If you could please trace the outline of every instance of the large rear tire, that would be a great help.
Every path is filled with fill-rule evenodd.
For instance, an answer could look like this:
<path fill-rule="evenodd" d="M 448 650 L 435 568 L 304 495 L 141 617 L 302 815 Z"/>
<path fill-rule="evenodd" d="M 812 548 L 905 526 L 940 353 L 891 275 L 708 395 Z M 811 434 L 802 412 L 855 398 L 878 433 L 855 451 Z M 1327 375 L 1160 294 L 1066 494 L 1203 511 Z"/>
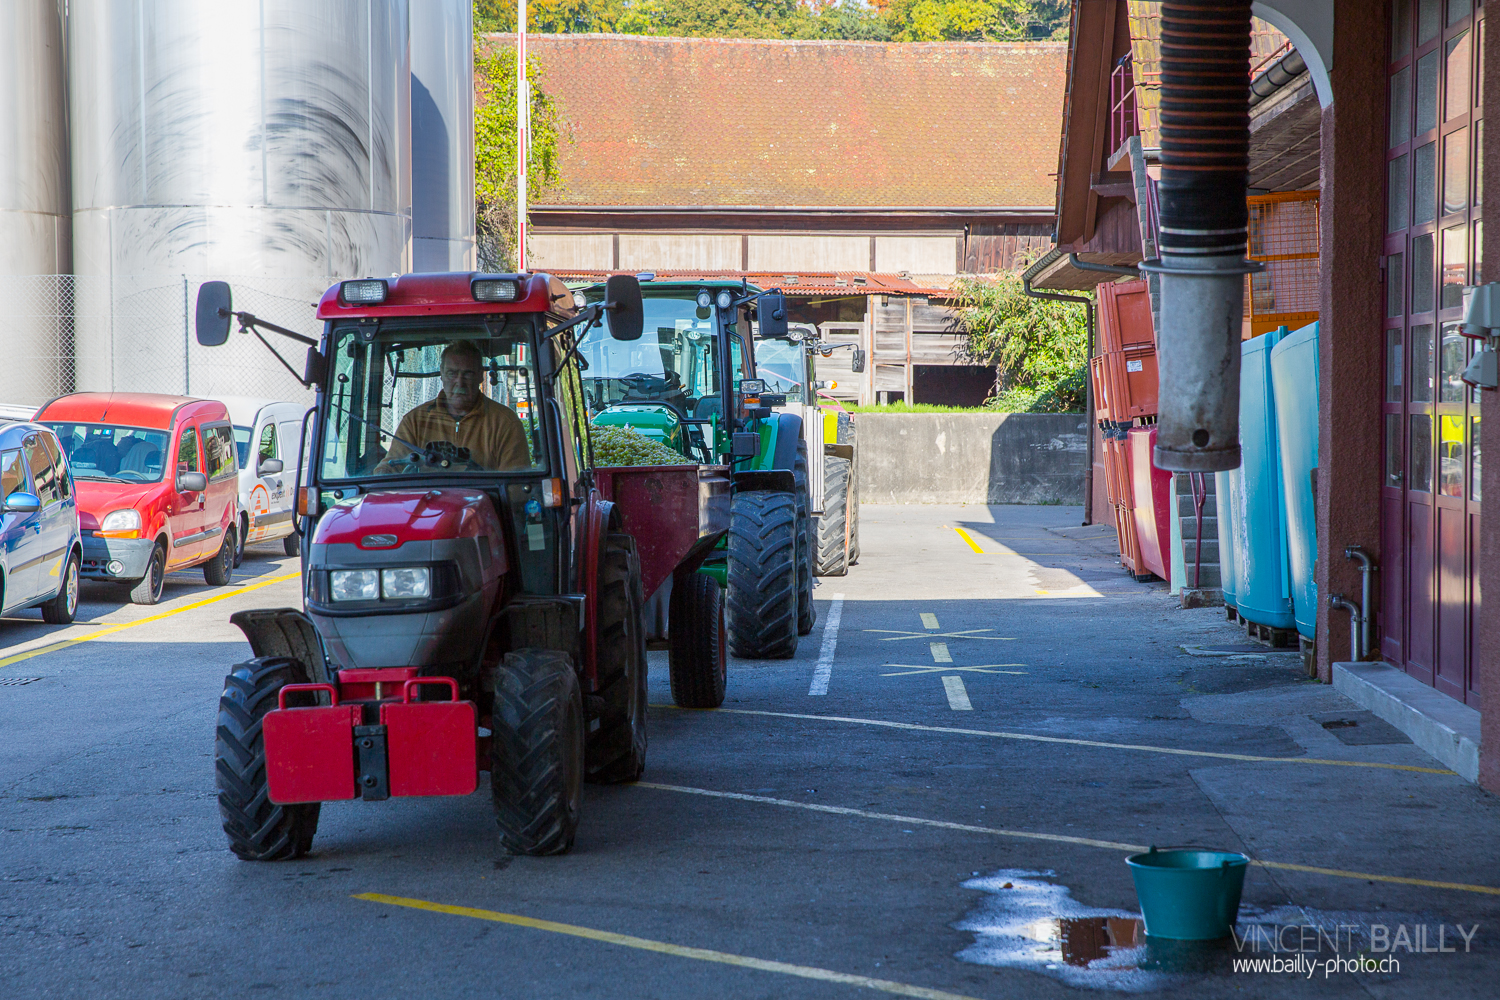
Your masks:
<path fill-rule="evenodd" d="M 267 861 L 299 857 L 307 853 L 315 836 L 321 804 L 276 805 L 269 800 L 262 726 L 264 715 L 277 707 L 278 693 L 284 685 L 309 682 L 301 661 L 288 657 L 261 657 L 235 665 L 227 677 L 219 708 L 215 747 L 215 769 L 219 808 L 231 851 L 243 861 Z"/>
<path fill-rule="evenodd" d="M 851 547 L 849 532 L 850 520 L 851 461 L 831 456 L 824 459 L 824 512 L 818 522 L 817 541 L 817 575 L 822 576 L 845 576 L 848 571 Z"/>
<path fill-rule="evenodd" d="M 793 493 L 753 491 L 733 495 L 728 550 L 727 624 L 730 650 L 735 656 L 750 659 L 788 659 L 796 655 L 798 632 L 797 504 Z"/>
<path fill-rule="evenodd" d="M 573 845 L 580 814 L 585 760 L 583 711 L 577 674 L 567 653 L 530 648 L 507 653 L 496 668 L 491 745 L 491 787 L 501 845 L 509 854 L 546 855 L 566 853 Z"/>
<path fill-rule="evenodd" d="M 586 776 L 593 783 L 634 782 L 644 770 L 647 745 L 647 665 L 639 563 L 634 539 L 626 533 L 608 535 L 599 578 L 596 651 L 597 655 L 598 695 L 605 701 L 598 728 L 588 735 L 586 749 Z"/>
<path fill-rule="evenodd" d="M 166 554 L 164 543 L 159 542 L 153 549 L 148 565 L 145 576 L 132 584 L 129 595 L 132 603 L 145 606 L 155 605 L 160 601 L 164 587 Z"/>
<path fill-rule="evenodd" d="M 701 573 L 691 573 L 674 581 L 669 610 L 669 657 L 671 690 L 674 703 L 680 707 L 706 709 L 719 707 L 724 701 L 727 682 L 727 633 L 722 589 L 714 578 Z"/>
<path fill-rule="evenodd" d="M 797 534 L 798 550 L 797 566 L 798 578 L 798 610 L 797 631 L 799 636 L 810 634 L 816 622 L 816 610 L 813 600 L 813 571 L 815 555 L 815 530 L 810 513 L 810 497 L 806 444 L 804 439 L 798 442 L 794 466 L 794 478 L 798 508 Z"/>

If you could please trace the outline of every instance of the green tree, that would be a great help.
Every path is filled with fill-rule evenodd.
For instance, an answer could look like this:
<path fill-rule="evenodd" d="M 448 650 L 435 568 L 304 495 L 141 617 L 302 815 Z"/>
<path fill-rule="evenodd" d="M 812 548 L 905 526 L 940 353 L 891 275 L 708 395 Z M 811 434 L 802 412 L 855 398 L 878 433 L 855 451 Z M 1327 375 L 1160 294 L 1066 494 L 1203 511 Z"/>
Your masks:
<path fill-rule="evenodd" d="M 481 38 L 475 41 L 476 106 L 475 111 L 475 180 L 477 247 L 481 271 L 502 272 L 513 270 L 516 263 L 517 73 L 514 47 L 488 47 Z M 543 70 L 532 60 L 527 64 L 531 95 L 531 147 L 528 162 L 528 197 L 533 200 L 562 186 L 559 158 L 560 146 L 570 138 L 567 125 L 554 101 L 542 88 Z"/>
<path fill-rule="evenodd" d="M 860 0 L 643 0 L 529 0 L 528 27 L 532 32 L 551 33 L 597 32 L 688 37 L 807 38 L 887 40 L 891 32 L 877 9 Z M 475 0 L 474 19 L 476 30 L 483 32 L 507 32 L 515 30 L 515 3 L 508 0 Z"/>
<path fill-rule="evenodd" d="M 1019 272 L 981 278 L 959 278 L 954 285 L 958 327 L 964 339 L 963 353 L 974 363 L 995 366 L 997 374 L 995 389 L 986 406 L 1008 412 L 1081 412 L 1084 406 L 1088 356 L 1086 318 L 1082 305 L 1033 298 L 1024 294 Z"/>

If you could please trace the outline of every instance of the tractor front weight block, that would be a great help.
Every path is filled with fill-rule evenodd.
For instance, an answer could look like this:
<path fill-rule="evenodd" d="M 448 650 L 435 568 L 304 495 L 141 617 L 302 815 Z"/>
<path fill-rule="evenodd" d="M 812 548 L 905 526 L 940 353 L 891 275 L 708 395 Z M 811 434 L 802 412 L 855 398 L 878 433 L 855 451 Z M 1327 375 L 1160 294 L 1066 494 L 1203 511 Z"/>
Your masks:
<path fill-rule="evenodd" d="M 263 724 L 268 794 L 272 802 L 283 805 L 359 798 L 374 802 L 394 796 L 468 795 L 477 789 L 478 780 L 477 710 L 473 702 L 458 700 L 458 683 L 448 676 L 402 679 L 399 695 L 379 701 L 379 725 L 363 725 L 366 705 L 360 702 L 340 703 L 337 689 L 332 684 L 291 684 L 280 689 L 277 709 L 266 714 Z M 287 694 L 325 692 L 332 705 L 287 706 Z M 445 686 L 451 695 L 448 701 L 414 701 L 414 696 L 422 686 Z"/>

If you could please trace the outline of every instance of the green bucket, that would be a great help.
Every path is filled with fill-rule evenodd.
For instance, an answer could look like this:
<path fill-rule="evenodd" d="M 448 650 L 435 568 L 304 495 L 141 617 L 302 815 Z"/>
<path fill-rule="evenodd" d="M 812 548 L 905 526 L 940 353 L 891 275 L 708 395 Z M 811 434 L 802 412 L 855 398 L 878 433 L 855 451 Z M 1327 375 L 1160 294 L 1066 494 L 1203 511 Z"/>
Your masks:
<path fill-rule="evenodd" d="M 1159 851 L 1153 846 L 1148 852 L 1132 855 L 1126 859 L 1131 871 L 1147 935 L 1174 940 L 1218 940 L 1227 936 L 1237 917 L 1248 857 L 1238 853 L 1188 849 Z"/>

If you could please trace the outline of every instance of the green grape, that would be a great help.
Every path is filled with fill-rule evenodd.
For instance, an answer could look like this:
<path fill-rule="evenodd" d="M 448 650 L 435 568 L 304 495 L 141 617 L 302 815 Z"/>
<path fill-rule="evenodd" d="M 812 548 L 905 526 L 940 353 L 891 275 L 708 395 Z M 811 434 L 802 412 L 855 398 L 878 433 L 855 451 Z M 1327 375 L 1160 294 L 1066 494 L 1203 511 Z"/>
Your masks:
<path fill-rule="evenodd" d="M 593 448 L 597 464 L 604 467 L 694 464 L 691 460 L 668 447 L 645 437 L 628 426 L 607 425 L 592 427 Z"/>

